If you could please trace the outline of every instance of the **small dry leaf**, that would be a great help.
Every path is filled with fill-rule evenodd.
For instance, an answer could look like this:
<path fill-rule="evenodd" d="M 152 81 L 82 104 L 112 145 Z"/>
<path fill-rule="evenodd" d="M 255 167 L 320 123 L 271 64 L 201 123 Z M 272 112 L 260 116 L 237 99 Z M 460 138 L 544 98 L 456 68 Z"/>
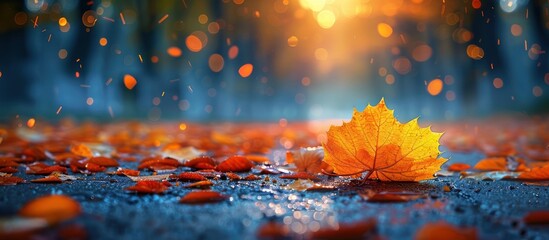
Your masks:
<path fill-rule="evenodd" d="M 471 173 L 469 172 L 462 172 L 461 175 L 464 178 L 470 179 L 474 179 L 480 181 L 490 180 L 494 181 L 504 179 L 513 179 L 515 178 L 520 174 L 516 172 L 500 171 L 492 171 L 490 172 Z"/>
<path fill-rule="evenodd" d="M 458 172 L 465 171 L 471 168 L 472 167 L 468 164 L 464 163 L 454 163 L 449 166 L 448 166 L 447 170 L 449 171 Z"/>
<path fill-rule="evenodd" d="M 438 240 L 443 236 L 444 239 L 461 240 L 473 240 L 477 239 L 476 229 L 472 228 L 462 229 L 463 228 L 458 228 L 446 222 L 440 221 L 441 222 L 429 223 L 426 224 L 416 233 L 415 238 L 417 240 Z"/>
<path fill-rule="evenodd" d="M 510 157 L 495 157 L 483 159 L 476 164 L 474 168 L 481 171 L 523 171 L 528 170 L 523 160 L 518 158 Z"/>
<path fill-rule="evenodd" d="M 93 157 L 88 160 L 89 164 L 90 163 L 96 164 L 105 167 L 118 167 L 119 165 L 119 163 L 114 159 L 106 157 Z"/>
<path fill-rule="evenodd" d="M 76 154 L 76 155 L 88 158 L 92 158 L 93 157 L 93 153 L 92 150 L 86 145 L 81 143 L 79 144 L 73 144 L 70 148 L 71 153 Z"/>
<path fill-rule="evenodd" d="M 67 172 L 67 168 L 57 165 L 50 166 L 45 164 L 41 162 L 37 162 L 29 165 L 27 167 L 26 173 L 29 174 L 44 175 L 48 175 L 54 172 L 58 172 L 65 173 Z"/>
<path fill-rule="evenodd" d="M 213 203 L 220 202 L 226 200 L 228 197 L 217 192 L 213 191 L 198 191 L 196 192 L 191 192 L 187 194 L 180 199 L 180 203 L 189 204 L 196 204 Z"/>
<path fill-rule="evenodd" d="M 70 197 L 63 195 L 51 195 L 47 196 L 39 197 L 25 204 L 19 211 L 19 215 L 26 217 L 33 218 L 38 218 L 45 219 L 48 223 L 52 224 L 56 224 L 73 218 L 79 215 L 82 211 L 79 203 Z"/>
<path fill-rule="evenodd" d="M 0 167 L 18 167 L 19 163 L 16 162 L 17 158 L 13 157 L 0 157 Z"/>
<path fill-rule="evenodd" d="M 54 175 L 50 175 L 43 178 L 35 179 L 31 180 L 31 182 L 36 183 L 61 183 L 63 182 L 58 176 Z"/>
<path fill-rule="evenodd" d="M 168 158 L 150 157 L 152 158 L 146 158 L 142 160 L 138 167 L 139 170 L 146 168 L 152 169 L 150 168 L 153 166 L 167 166 L 178 167 L 180 164 L 176 159 Z"/>
<path fill-rule="evenodd" d="M 215 162 L 211 157 L 205 156 L 201 156 L 192 159 L 186 162 L 185 162 L 184 166 L 197 169 L 215 169 Z"/>
<path fill-rule="evenodd" d="M 187 160 L 196 158 L 205 154 L 205 152 L 197 149 L 191 146 L 189 147 L 180 148 L 174 149 L 166 149 L 162 152 L 162 156 L 165 158 L 170 158 L 179 161 L 179 163 L 184 164 Z"/>
<path fill-rule="evenodd" d="M 241 180 L 250 181 L 260 180 L 261 178 L 256 175 L 252 174 L 250 174 L 248 175 Z"/>
<path fill-rule="evenodd" d="M 171 174 L 161 174 L 163 175 L 159 175 L 141 176 L 135 176 L 125 175 L 128 177 L 133 181 L 135 182 L 144 181 L 156 181 L 167 180 L 170 178 Z"/>
<path fill-rule="evenodd" d="M 136 170 L 122 168 L 118 168 L 116 172 L 114 173 L 117 175 L 124 176 L 138 176 L 140 175 L 140 171 Z"/>
<path fill-rule="evenodd" d="M 549 224 L 549 210 L 540 210 L 536 211 L 530 212 L 525 215 L 523 219 L 526 224 L 534 225 L 535 224 L 545 225 Z"/>
<path fill-rule="evenodd" d="M 323 145 L 325 152 L 324 161 L 331 166 L 336 174 L 356 177 L 360 177 L 362 172 L 368 172 L 367 178 L 385 181 L 416 181 L 432 179 L 446 159 L 440 157 L 439 142 L 442 133 L 432 132 L 429 127 L 425 128 L 419 127 L 417 118 L 402 125 L 394 116 L 393 111 L 388 109 L 383 99 L 375 107 L 368 105 L 363 112 L 354 111 L 351 121 L 340 126 L 331 126 L 327 134 L 327 142 Z"/>
<path fill-rule="evenodd" d="M 185 185 L 184 187 L 187 188 L 192 188 L 207 189 L 214 185 L 213 184 L 211 181 L 207 180 L 202 180 L 204 181 L 200 181 Z"/>
<path fill-rule="evenodd" d="M 267 156 L 261 155 L 246 155 L 245 157 L 249 160 L 254 162 L 257 163 L 266 163 L 270 162 L 269 158 Z"/>
<path fill-rule="evenodd" d="M 234 173 L 230 172 L 226 173 L 225 172 L 225 176 L 232 181 L 238 181 L 242 179 L 240 176 Z"/>
<path fill-rule="evenodd" d="M 406 202 L 419 199 L 422 198 L 426 198 L 426 194 L 410 192 L 377 192 L 370 190 L 365 191 L 367 192 L 361 193 L 360 192 L 360 196 L 364 199 L 369 202 L 389 203 L 402 202 Z"/>
<path fill-rule="evenodd" d="M 317 181 L 320 179 L 314 175 L 311 174 L 306 172 L 298 172 L 296 173 L 290 174 L 286 174 L 280 175 L 280 178 L 283 179 L 306 179 L 310 180 Z"/>
<path fill-rule="evenodd" d="M 12 185 L 16 185 L 16 184 L 24 182 L 24 179 L 23 179 L 19 177 L 13 176 L 10 174 L 2 174 L 4 175 L 0 175 L 0 186 Z"/>
<path fill-rule="evenodd" d="M 106 167 L 104 167 L 100 165 L 89 162 L 85 164 L 85 168 L 90 172 L 102 172 L 106 170 Z"/>
<path fill-rule="evenodd" d="M 207 180 L 204 176 L 198 173 L 190 172 L 184 172 L 182 173 L 181 173 L 174 178 L 176 178 L 181 181 L 189 181 L 193 182 Z"/>
<path fill-rule="evenodd" d="M 531 181 L 549 181 L 549 164 L 546 165 L 542 167 L 534 168 L 530 171 L 526 172 L 523 172 L 519 175 L 518 175 L 517 179 Z"/>
<path fill-rule="evenodd" d="M 296 167 L 298 172 L 306 172 L 314 174 L 321 173 L 323 168 L 324 170 L 328 165 L 322 161 L 324 157 L 324 152 L 322 147 L 313 147 L 311 148 L 302 148 L 295 151 L 291 151 L 287 153 L 287 162 L 289 157 L 293 163 L 294 163 Z"/>
<path fill-rule="evenodd" d="M 334 229 L 333 228 L 321 229 L 311 234 L 311 239 L 369 239 L 374 236 L 366 237 L 369 235 L 374 235 L 377 224 L 376 219 L 370 219 L 362 221 L 355 223 L 340 223 L 338 228 Z"/>
<path fill-rule="evenodd" d="M 1 169 L 0 167 L 0 172 L 5 173 L 15 173 L 19 171 L 16 168 L 12 167 L 2 167 Z"/>
<path fill-rule="evenodd" d="M 154 194 L 159 194 L 165 192 L 169 187 L 169 183 L 165 182 L 161 182 L 155 181 L 146 180 L 144 181 L 138 181 L 135 186 L 127 187 L 126 190 L 135 192 L 139 193 Z"/>
<path fill-rule="evenodd" d="M 288 185 L 282 188 L 288 190 L 304 191 L 315 186 L 314 182 L 310 180 L 305 180 L 299 179 Z"/>
<path fill-rule="evenodd" d="M 253 166 L 254 166 L 252 162 L 247 159 L 246 157 L 240 156 L 233 156 L 231 157 L 230 157 L 226 160 L 222 162 L 217 166 L 216 170 L 222 172 L 246 172 L 251 170 Z"/>

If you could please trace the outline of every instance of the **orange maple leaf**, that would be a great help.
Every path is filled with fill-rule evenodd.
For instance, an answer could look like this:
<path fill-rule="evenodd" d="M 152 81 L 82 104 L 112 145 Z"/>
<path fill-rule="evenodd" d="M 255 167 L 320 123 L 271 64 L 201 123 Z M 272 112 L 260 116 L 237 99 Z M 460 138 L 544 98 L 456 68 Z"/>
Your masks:
<path fill-rule="evenodd" d="M 393 110 L 388 110 L 383 99 L 375 106 L 367 106 L 363 112 L 359 112 L 355 109 L 351 121 L 340 126 L 331 126 L 327 134 L 327 141 L 323 146 L 325 150 L 325 156 L 324 161 L 332 167 L 335 173 L 341 176 L 347 176 L 360 177 L 362 173 L 368 172 L 364 179 L 378 179 L 384 181 L 416 181 L 432 179 L 446 159 L 439 156 L 439 140 L 442 134 L 430 131 L 430 127 L 424 128 L 419 127 L 417 118 L 403 124 L 394 117 Z"/>

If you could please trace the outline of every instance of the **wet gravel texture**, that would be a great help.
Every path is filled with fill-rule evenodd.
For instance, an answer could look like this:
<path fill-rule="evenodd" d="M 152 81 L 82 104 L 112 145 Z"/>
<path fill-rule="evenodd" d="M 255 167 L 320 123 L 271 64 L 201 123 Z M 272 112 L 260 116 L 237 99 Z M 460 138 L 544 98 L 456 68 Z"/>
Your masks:
<path fill-rule="evenodd" d="M 49 194 L 66 194 L 80 202 L 84 213 L 67 224 L 77 223 L 82 225 L 91 239 L 256 239 L 257 229 L 266 222 L 273 221 L 287 224 L 291 231 L 291 238 L 305 238 L 307 231 L 373 218 L 377 220 L 377 234 L 388 239 L 412 239 L 418 229 L 427 223 L 444 220 L 456 226 L 477 228 L 480 239 L 549 239 L 549 226 L 526 226 L 521 218 L 529 211 L 542 209 L 549 210 L 549 186 L 532 186 L 512 181 L 481 181 L 456 177 L 443 177 L 418 183 L 367 182 L 363 184 L 345 183 L 336 190 L 327 192 L 305 192 L 281 189 L 294 180 L 282 180 L 269 174 L 270 181 L 250 181 L 234 182 L 227 180 L 215 180 L 212 189 L 230 196 L 229 200 L 220 203 L 200 205 L 185 205 L 178 202 L 180 197 L 193 190 L 174 185 L 163 195 L 141 195 L 128 192 L 123 189 L 134 184 L 128 177 L 100 173 L 87 176 L 77 174 L 80 180 L 58 184 L 45 184 L 29 183 L 0 187 L 0 216 L 4 218 L 15 215 L 24 203 L 39 196 Z M 427 194 L 426 198 L 400 203 L 373 203 L 365 201 L 358 193 L 367 189 L 397 192 L 407 191 Z M 449 154 L 452 162 L 477 162 L 483 155 L 475 154 Z M 42 236 L 55 237 L 56 229 L 43 231 Z M 28 176 L 20 172 L 14 175 L 30 180 L 41 176 Z M 124 163 L 124 167 L 136 168 L 136 163 Z M 445 185 L 450 186 L 451 192 L 443 191 Z M 323 181 L 332 182 L 327 176 Z"/>

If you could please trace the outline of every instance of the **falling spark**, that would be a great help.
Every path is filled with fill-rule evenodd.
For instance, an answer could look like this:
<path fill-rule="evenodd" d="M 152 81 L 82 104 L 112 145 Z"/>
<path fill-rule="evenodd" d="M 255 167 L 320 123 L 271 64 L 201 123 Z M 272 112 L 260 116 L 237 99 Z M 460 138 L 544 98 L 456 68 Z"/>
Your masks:
<path fill-rule="evenodd" d="M 188 85 L 188 89 L 190 93 L 193 93 L 193 89 L 192 89 L 191 85 Z"/>
<path fill-rule="evenodd" d="M 123 25 L 125 25 L 126 24 L 124 16 L 122 12 L 120 12 L 119 16 L 120 14 L 120 18 L 121 20 Z"/>
<path fill-rule="evenodd" d="M 165 91 L 163 91 L 161 95 L 163 98 L 165 95 Z"/>
<path fill-rule="evenodd" d="M 106 17 L 101 17 L 106 20 L 114 23 L 116 21 L 114 19 Z"/>
<path fill-rule="evenodd" d="M 112 118 L 114 118 L 114 113 L 111 106 L 108 106 L 108 110 L 111 117 Z"/>
<path fill-rule="evenodd" d="M 136 86 L 137 82 L 137 80 L 132 75 L 128 74 L 125 75 L 123 80 L 124 84 L 127 89 L 131 90 Z"/>
<path fill-rule="evenodd" d="M 160 24 L 168 18 L 170 16 L 167 14 L 163 16 L 158 22 L 158 24 Z"/>
<path fill-rule="evenodd" d="M 525 51 L 528 51 L 528 45 L 527 40 L 524 40 L 524 47 Z"/>
<path fill-rule="evenodd" d="M 138 56 L 140 60 L 141 63 L 143 63 L 143 59 L 141 55 L 142 54 L 138 54 Z"/>
<path fill-rule="evenodd" d="M 241 77 L 246 78 L 250 76 L 252 74 L 253 70 L 253 65 L 249 63 L 243 65 L 239 68 L 238 72 Z"/>
<path fill-rule="evenodd" d="M 111 81 L 112 83 L 112 78 L 110 78 L 105 82 L 106 86 L 110 85 Z"/>
<path fill-rule="evenodd" d="M 35 126 L 36 120 L 33 118 L 29 118 L 31 119 L 28 119 L 27 123 L 27 127 L 32 128 Z"/>
<path fill-rule="evenodd" d="M 48 41 L 49 43 L 51 41 L 52 35 L 53 34 L 49 34 Z"/>
<path fill-rule="evenodd" d="M 60 111 L 61 113 L 62 107 L 63 106 L 59 106 L 59 107 L 56 112 L 56 115 L 59 115 Z"/>

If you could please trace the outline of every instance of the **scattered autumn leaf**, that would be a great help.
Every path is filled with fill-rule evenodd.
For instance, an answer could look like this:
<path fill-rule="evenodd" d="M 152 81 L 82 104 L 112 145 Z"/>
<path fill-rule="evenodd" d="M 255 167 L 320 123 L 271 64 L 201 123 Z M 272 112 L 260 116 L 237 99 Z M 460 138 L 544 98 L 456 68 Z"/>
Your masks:
<path fill-rule="evenodd" d="M 19 171 L 16 168 L 12 167 L 2 167 L 1 169 L 0 167 L 0 172 L 5 173 L 15 173 Z"/>
<path fill-rule="evenodd" d="M 193 182 L 207 180 L 204 176 L 198 173 L 192 172 L 184 172 L 182 173 L 181 173 L 174 178 L 176 178 L 181 181 L 189 181 Z"/>
<path fill-rule="evenodd" d="M 416 200 L 422 198 L 427 198 L 426 194 L 411 192 L 378 192 L 370 190 L 366 190 L 368 191 L 359 194 L 362 198 L 369 202 L 391 203 L 400 202 L 406 202 Z"/>
<path fill-rule="evenodd" d="M 246 158 L 242 156 L 234 156 L 230 157 L 226 160 L 220 163 L 216 168 L 217 171 L 224 172 L 243 172 L 250 171 L 254 165 L 253 164 L 253 163 Z"/>
<path fill-rule="evenodd" d="M 31 180 L 31 182 L 36 183 L 61 183 L 63 182 L 58 176 L 54 175 L 49 175 L 47 176 L 42 178 L 36 179 Z"/>
<path fill-rule="evenodd" d="M 248 181 L 252 181 L 259 180 L 262 179 L 256 175 L 252 174 L 250 174 L 245 177 L 241 179 L 243 180 Z"/>
<path fill-rule="evenodd" d="M 168 166 L 175 167 L 179 166 L 180 163 L 176 159 L 168 158 L 152 157 L 150 158 L 146 158 L 142 160 L 138 167 L 139 170 L 146 168 L 152 169 L 150 167 L 155 168 L 152 166 Z"/>
<path fill-rule="evenodd" d="M 534 225 L 535 224 L 549 224 L 549 210 L 539 210 L 537 211 L 533 211 L 526 214 L 523 219 L 526 224 Z"/>
<path fill-rule="evenodd" d="M 136 170 L 122 168 L 118 168 L 116 172 L 114 173 L 117 175 L 121 175 L 121 176 L 125 175 L 130 176 L 138 176 L 140 175 L 140 171 Z"/>
<path fill-rule="evenodd" d="M 245 156 L 247 159 L 256 163 L 267 163 L 269 162 L 269 158 L 267 156 L 261 155 L 256 155 L 250 154 Z"/>
<path fill-rule="evenodd" d="M 226 174 L 225 172 L 225 176 L 232 181 L 238 181 L 242 179 L 239 175 L 231 172 L 227 172 Z"/>
<path fill-rule="evenodd" d="M 70 150 L 73 154 L 75 154 L 79 156 L 90 158 L 93 157 L 93 153 L 91 149 L 86 145 L 81 143 L 77 144 L 75 144 L 71 145 Z"/>
<path fill-rule="evenodd" d="M 327 134 L 327 142 L 323 145 L 325 152 L 324 161 L 330 165 L 336 174 L 358 177 L 364 172 L 368 172 L 366 179 L 378 179 L 384 181 L 416 181 L 432 179 L 446 159 L 439 157 L 439 140 L 442 134 L 431 131 L 429 127 L 423 128 L 419 127 L 417 118 L 403 125 L 393 116 L 393 111 L 388 109 L 383 99 L 374 107 L 368 105 L 363 112 L 354 111 L 351 121 L 340 126 L 331 126 Z"/>
<path fill-rule="evenodd" d="M 183 187 L 188 188 L 192 188 L 207 189 L 214 185 L 213 184 L 211 181 L 207 180 L 202 180 L 204 181 L 200 181 L 188 184 Z"/>
<path fill-rule="evenodd" d="M 516 178 L 521 180 L 536 181 L 549 181 L 549 164 L 546 165 L 542 167 L 538 167 L 526 172 L 523 172 Z"/>
<path fill-rule="evenodd" d="M 185 162 L 184 166 L 187 167 L 198 169 L 215 169 L 215 162 L 211 157 L 205 156 L 201 156 L 192 159 L 186 162 Z"/>
<path fill-rule="evenodd" d="M 13 176 L 10 174 L 2 174 L 4 175 L 0 175 L 0 186 L 12 185 L 16 185 L 16 184 L 24 182 L 24 179 L 23 179 L 19 177 Z"/>
<path fill-rule="evenodd" d="M 56 172 L 66 173 L 67 169 L 64 167 L 57 165 L 52 165 L 54 166 L 47 165 L 41 162 L 37 162 L 26 166 L 28 167 L 27 168 L 26 172 L 27 174 L 46 175 Z"/>
<path fill-rule="evenodd" d="M 26 217 L 35 218 L 41 218 L 46 220 L 51 224 L 56 224 L 73 218 L 79 215 L 82 211 L 79 203 L 70 197 L 63 195 L 49 195 L 45 196 L 39 197 L 25 204 L 19 211 L 19 215 Z"/>
<path fill-rule="evenodd" d="M 323 169 L 327 169 L 328 165 L 322 161 L 324 157 L 324 152 L 322 147 L 315 147 L 313 148 L 302 148 L 298 150 L 292 151 L 287 152 L 286 156 L 287 158 L 287 162 L 293 162 L 296 167 L 298 172 L 305 172 L 314 174 L 321 173 Z"/>
<path fill-rule="evenodd" d="M 454 163 L 449 166 L 448 166 L 447 170 L 450 171 L 459 172 L 467 170 L 471 168 L 472 167 L 468 164 L 464 163 Z"/>
<path fill-rule="evenodd" d="M 128 177 L 133 181 L 135 182 L 144 181 L 158 181 L 167 180 L 173 175 L 169 174 L 162 174 L 158 175 L 142 176 L 137 176 L 125 175 Z"/>
<path fill-rule="evenodd" d="M 88 160 L 89 164 L 90 163 L 96 164 L 105 167 L 118 167 L 119 165 L 119 163 L 114 159 L 106 157 L 93 157 Z"/>
<path fill-rule="evenodd" d="M 213 203 L 220 202 L 226 200 L 228 197 L 218 192 L 212 191 L 197 191 L 195 192 L 191 192 L 187 194 L 180 199 L 180 203 L 189 204 L 196 204 Z"/>
<path fill-rule="evenodd" d="M 481 171 L 524 171 L 528 169 L 525 164 L 524 160 L 519 158 L 511 157 L 496 157 L 490 158 L 483 159 L 476 164 L 474 168 Z"/>
<path fill-rule="evenodd" d="M 461 240 L 472 240 L 477 239 L 476 229 L 472 228 L 468 228 L 464 229 L 462 228 L 458 228 L 446 222 L 440 221 L 441 222 L 428 223 L 424 225 L 421 229 L 419 229 L 415 236 L 415 240 L 437 240 L 441 238 L 442 235 L 444 239 Z"/>
<path fill-rule="evenodd" d="M 168 190 L 169 186 L 165 182 L 153 181 L 149 180 L 146 180 L 142 181 L 138 181 L 135 186 L 127 187 L 126 190 L 135 192 L 140 193 L 156 194 L 160 194 Z"/>
<path fill-rule="evenodd" d="M 106 167 L 104 167 L 100 165 L 93 163 L 89 162 L 85 164 L 85 168 L 90 172 L 102 172 L 106 170 Z"/>
<path fill-rule="evenodd" d="M 19 163 L 16 162 L 17 158 L 13 157 L 0 157 L 0 167 L 18 167 Z"/>
<path fill-rule="evenodd" d="M 319 179 L 318 177 L 309 173 L 305 172 L 298 172 L 296 173 L 290 174 L 286 174 L 280 175 L 280 178 L 283 179 L 307 179 L 315 181 L 318 181 Z"/>
<path fill-rule="evenodd" d="M 487 172 L 461 172 L 461 176 L 464 178 L 470 179 L 474 179 L 480 181 L 484 181 L 489 180 L 494 181 L 504 179 L 513 179 L 515 178 L 520 174 L 516 172 L 502 171 L 489 171 Z"/>
<path fill-rule="evenodd" d="M 377 224 L 376 219 L 369 219 L 353 223 L 340 223 L 338 228 L 335 229 L 331 228 L 324 228 L 312 233 L 311 235 L 311 239 L 364 239 L 368 238 L 367 235 L 374 235 Z"/>

